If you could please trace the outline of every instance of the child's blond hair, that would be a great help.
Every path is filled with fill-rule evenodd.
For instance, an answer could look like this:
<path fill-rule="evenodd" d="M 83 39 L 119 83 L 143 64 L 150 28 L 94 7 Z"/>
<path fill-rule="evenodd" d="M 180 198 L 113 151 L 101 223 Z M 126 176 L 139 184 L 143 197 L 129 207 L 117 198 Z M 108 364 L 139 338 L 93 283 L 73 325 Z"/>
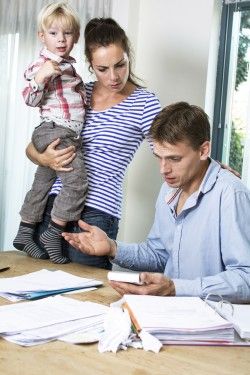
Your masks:
<path fill-rule="evenodd" d="M 72 30 L 75 36 L 78 37 L 80 32 L 80 22 L 79 18 L 74 10 L 65 2 L 59 2 L 55 3 L 51 3 L 43 7 L 38 16 L 38 31 L 43 32 L 48 29 L 55 20 L 59 21 L 62 25 L 65 30 L 68 29 Z"/>

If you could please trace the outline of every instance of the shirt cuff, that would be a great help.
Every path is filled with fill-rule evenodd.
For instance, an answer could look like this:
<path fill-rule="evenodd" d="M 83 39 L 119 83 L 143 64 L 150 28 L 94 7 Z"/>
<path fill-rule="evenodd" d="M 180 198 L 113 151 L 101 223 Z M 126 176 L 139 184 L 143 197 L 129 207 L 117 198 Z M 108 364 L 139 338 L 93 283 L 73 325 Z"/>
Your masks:
<path fill-rule="evenodd" d="M 175 290 L 176 296 L 195 296 L 203 298 L 204 297 L 202 291 L 201 283 L 201 279 L 199 278 L 193 280 L 177 279 L 172 279 L 172 282 L 173 280 L 175 286 Z"/>
<path fill-rule="evenodd" d="M 126 269 L 126 267 L 124 264 L 128 263 L 126 261 L 126 256 L 128 252 L 127 245 L 126 247 L 126 243 L 124 247 L 123 248 L 123 243 L 119 241 L 116 241 L 117 248 L 115 257 L 112 259 L 112 263 L 116 264 L 122 267 L 124 266 Z"/>
<path fill-rule="evenodd" d="M 30 82 L 30 87 L 32 88 L 33 92 L 42 91 L 43 91 L 45 85 L 43 84 L 39 84 L 35 81 L 34 77 Z"/>

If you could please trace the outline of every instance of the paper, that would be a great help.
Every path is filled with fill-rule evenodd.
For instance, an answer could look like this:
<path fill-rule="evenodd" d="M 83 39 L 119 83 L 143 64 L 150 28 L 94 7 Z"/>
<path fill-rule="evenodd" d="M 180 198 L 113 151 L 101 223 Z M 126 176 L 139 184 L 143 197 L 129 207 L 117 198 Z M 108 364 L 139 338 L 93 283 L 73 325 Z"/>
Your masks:
<path fill-rule="evenodd" d="M 224 319 L 198 297 L 162 297 L 154 296 L 124 295 L 124 301 L 128 306 L 132 320 L 139 331 L 144 330 L 150 333 L 163 342 L 170 341 L 180 341 L 184 343 L 186 341 L 228 342 L 234 341 L 234 334 L 233 325 Z"/>
<path fill-rule="evenodd" d="M 226 303 L 222 301 L 216 302 L 208 300 L 207 299 L 207 303 L 215 309 L 219 314 L 230 322 L 231 322 L 241 338 L 244 339 L 250 340 L 250 304 L 236 304 Z"/>
<path fill-rule="evenodd" d="M 0 296 L 8 299 L 12 301 L 17 301 L 23 299 L 35 299 L 49 296 L 50 295 L 58 294 L 79 289 L 93 287 L 102 285 L 103 282 L 93 279 L 82 278 L 60 270 L 55 271 L 51 271 L 44 269 L 20 276 L 0 279 Z"/>
<path fill-rule="evenodd" d="M 108 271 L 107 277 L 109 280 L 122 282 L 131 283 L 139 285 L 142 285 L 142 283 L 140 280 L 140 274 L 138 273 L 128 272 L 114 271 L 110 271 L 109 273 Z"/>
<path fill-rule="evenodd" d="M 131 332 L 131 323 L 130 318 L 127 312 L 122 310 L 121 308 L 115 307 L 110 307 L 109 311 L 105 318 L 104 325 L 104 332 L 100 339 L 98 346 L 99 353 L 110 351 L 116 353 L 120 346 L 124 344 L 128 339 Z"/>
<path fill-rule="evenodd" d="M 0 306 L 0 335 L 4 338 L 15 343 L 26 346 L 35 345 L 55 339 L 68 334 L 84 330 L 89 332 L 99 330 L 103 327 L 104 317 L 109 309 L 108 307 L 97 303 L 85 301 L 85 302 L 61 296 L 56 296 L 36 301 L 19 303 L 19 304 Z"/>

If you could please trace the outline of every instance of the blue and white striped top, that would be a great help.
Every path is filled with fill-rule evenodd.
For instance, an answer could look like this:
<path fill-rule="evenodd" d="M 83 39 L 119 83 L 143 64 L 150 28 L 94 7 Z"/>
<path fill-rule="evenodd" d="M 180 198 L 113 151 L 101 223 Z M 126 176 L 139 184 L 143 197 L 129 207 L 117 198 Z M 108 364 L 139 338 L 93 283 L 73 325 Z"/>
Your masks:
<path fill-rule="evenodd" d="M 142 88 L 136 88 L 134 92 L 121 102 L 106 110 L 102 111 L 96 111 L 91 109 L 90 102 L 94 81 L 85 85 L 86 90 L 88 107 L 86 111 L 85 123 L 81 134 L 83 143 L 83 150 L 89 185 L 87 197 L 85 202 L 86 206 L 92 207 L 105 212 L 113 216 L 120 218 L 121 214 L 122 194 L 122 183 L 126 169 L 143 139 L 147 137 L 149 129 L 154 118 L 160 110 L 160 105 L 159 101 L 154 94 L 149 92 Z M 58 178 L 52 188 L 51 194 L 58 194 L 62 184 Z"/>

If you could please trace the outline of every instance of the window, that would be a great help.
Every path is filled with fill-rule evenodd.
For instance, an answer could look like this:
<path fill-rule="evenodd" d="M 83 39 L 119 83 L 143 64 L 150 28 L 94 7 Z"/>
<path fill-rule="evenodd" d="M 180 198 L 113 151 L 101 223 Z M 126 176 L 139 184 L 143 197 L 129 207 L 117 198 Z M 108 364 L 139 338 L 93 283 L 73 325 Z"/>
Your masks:
<path fill-rule="evenodd" d="M 212 145 L 212 155 L 215 159 L 220 160 L 229 165 L 241 174 L 243 182 L 250 186 L 250 80 L 250 1 L 230 1 L 224 1 L 222 11 L 221 26 L 220 43 L 217 72 L 217 80 L 214 113 L 214 123 Z"/>

